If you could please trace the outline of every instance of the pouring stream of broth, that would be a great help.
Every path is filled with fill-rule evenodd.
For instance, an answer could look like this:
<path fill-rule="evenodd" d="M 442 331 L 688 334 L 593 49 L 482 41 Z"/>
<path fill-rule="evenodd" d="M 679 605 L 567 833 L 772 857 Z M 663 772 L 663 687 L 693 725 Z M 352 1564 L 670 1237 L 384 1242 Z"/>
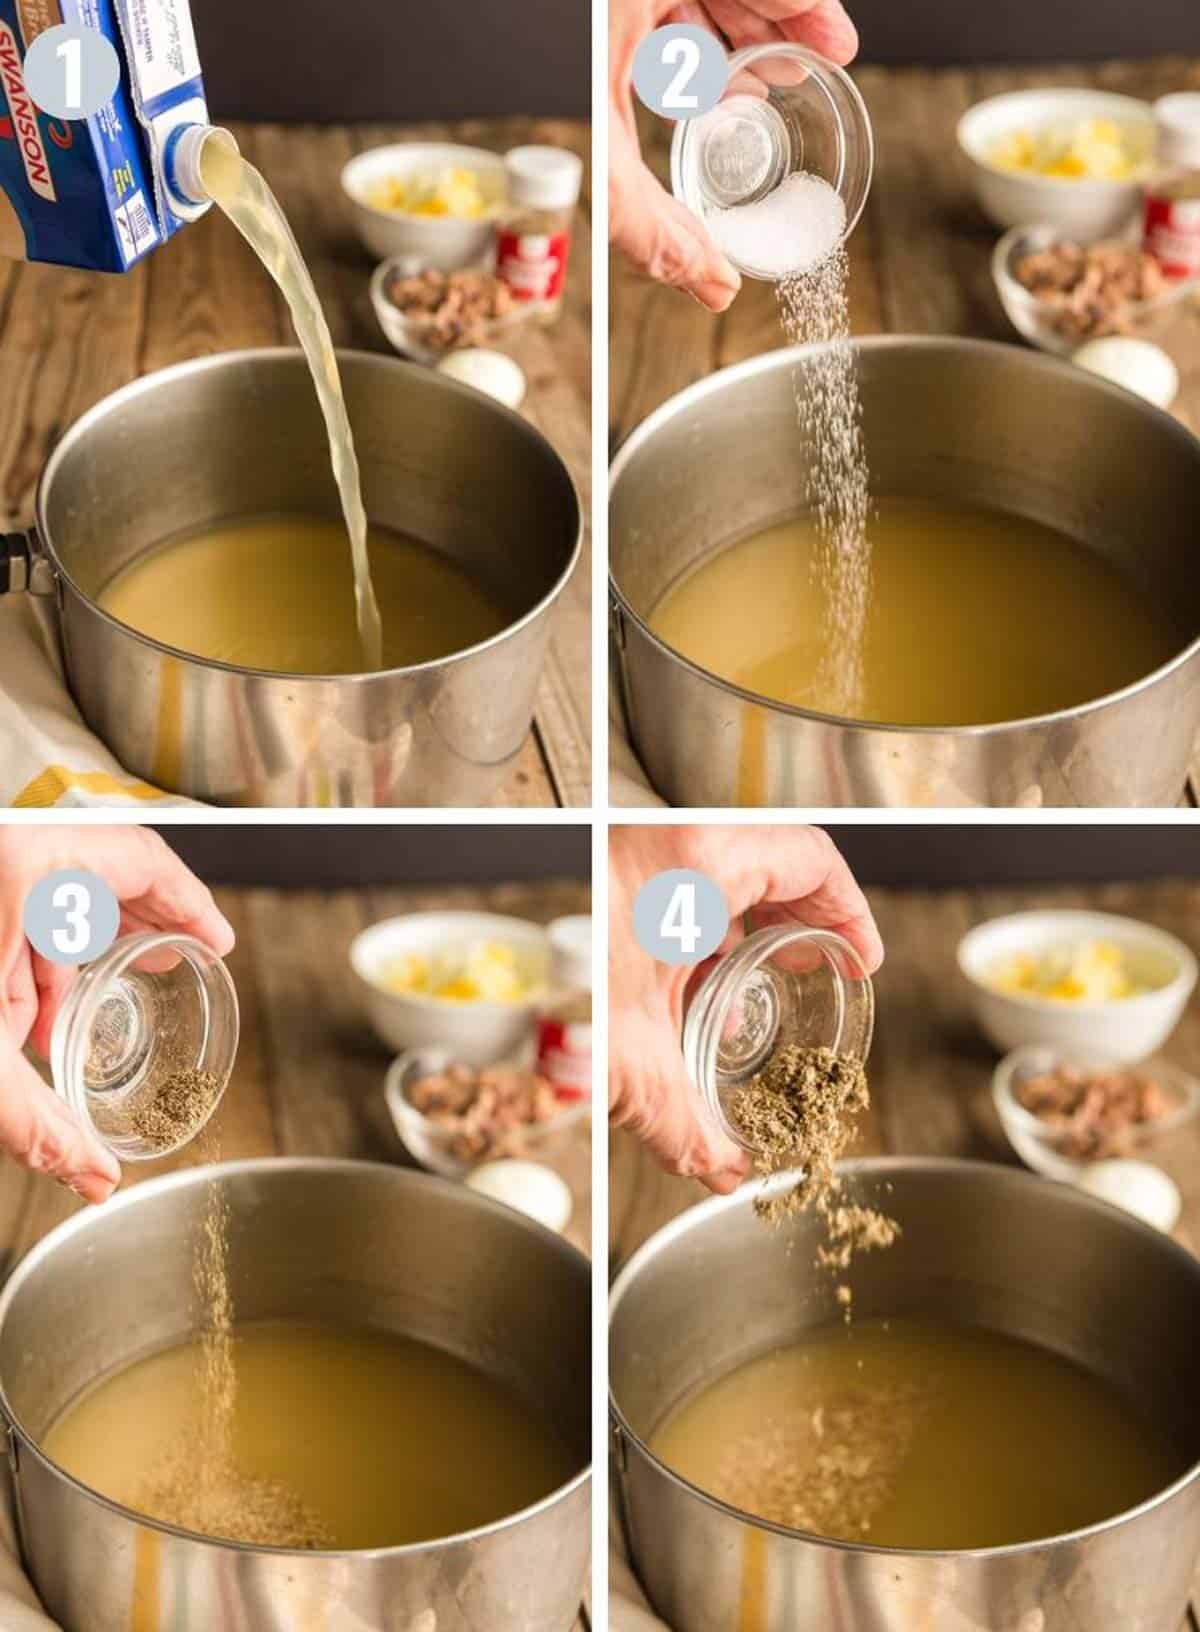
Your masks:
<path fill-rule="evenodd" d="M 354 573 L 356 619 L 366 669 L 377 670 L 383 666 L 381 621 L 371 576 L 367 545 L 367 520 L 361 495 L 359 470 L 331 337 L 310 275 L 284 213 L 260 172 L 241 156 L 231 139 L 223 136 L 205 143 L 200 161 L 203 186 L 251 246 L 283 293 L 311 372 L 328 433 L 332 463 L 350 541 Z"/>

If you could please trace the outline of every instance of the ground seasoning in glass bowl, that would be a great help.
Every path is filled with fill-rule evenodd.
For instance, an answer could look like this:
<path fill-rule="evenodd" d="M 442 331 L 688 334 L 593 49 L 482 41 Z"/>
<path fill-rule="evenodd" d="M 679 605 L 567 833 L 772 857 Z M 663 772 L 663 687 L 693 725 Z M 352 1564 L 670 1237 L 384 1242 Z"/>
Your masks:
<path fill-rule="evenodd" d="M 873 992 L 869 978 L 849 943 L 831 932 L 783 927 L 753 933 L 710 971 L 697 990 L 684 1024 L 684 1052 L 689 1072 L 715 1122 L 750 1155 L 759 1176 L 795 1169 L 797 1182 L 789 1188 L 771 1187 L 756 1199 L 756 1212 L 773 1228 L 802 1212 L 814 1211 L 820 1222 L 819 1267 L 843 1275 L 858 1252 L 890 1246 L 900 1233 L 897 1223 L 853 1196 L 837 1165 L 855 1138 L 857 1118 L 869 1103 L 866 1063 L 873 1027 Z M 836 1299 L 848 1312 L 852 1290 L 842 1281 Z"/>

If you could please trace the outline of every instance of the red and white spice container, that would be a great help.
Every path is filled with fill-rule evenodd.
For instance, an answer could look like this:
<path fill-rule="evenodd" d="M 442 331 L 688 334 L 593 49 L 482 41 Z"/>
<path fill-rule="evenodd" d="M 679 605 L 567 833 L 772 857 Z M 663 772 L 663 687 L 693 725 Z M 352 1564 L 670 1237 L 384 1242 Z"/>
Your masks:
<path fill-rule="evenodd" d="M 572 1102 L 590 1099 L 592 1091 L 592 923 L 589 915 L 573 915 L 554 920 L 547 929 L 550 945 L 549 987 L 546 998 L 540 1006 L 536 1024 L 536 1072 L 551 1083 L 561 1100 Z"/>
<path fill-rule="evenodd" d="M 496 271 L 518 301 L 539 321 L 551 323 L 560 311 L 569 256 L 573 218 L 582 183 L 583 162 L 575 153 L 549 146 L 523 146 L 510 150 L 505 156 L 509 210 L 497 230 Z"/>
<path fill-rule="evenodd" d="M 1157 129 L 1158 169 L 1147 185 L 1144 230 L 1145 247 L 1157 258 L 1167 275 L 1176 279 L 1200 278 L 1200 92 L 1185 92 L 1164 96 L 1154 106 Z"/>

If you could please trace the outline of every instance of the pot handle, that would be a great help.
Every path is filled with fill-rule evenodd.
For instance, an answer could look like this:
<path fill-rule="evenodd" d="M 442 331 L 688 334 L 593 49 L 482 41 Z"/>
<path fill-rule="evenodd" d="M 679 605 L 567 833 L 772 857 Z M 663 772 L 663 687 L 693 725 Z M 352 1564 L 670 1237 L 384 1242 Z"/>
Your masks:
<path fill-rule="evenodd" d="M 56 577 L 50 561 L 43 551 L 35 527 L 26 530 L 0 534 L 0 594 L 25 592 L 37 596 L 54 596 L 56 592 Z"/>

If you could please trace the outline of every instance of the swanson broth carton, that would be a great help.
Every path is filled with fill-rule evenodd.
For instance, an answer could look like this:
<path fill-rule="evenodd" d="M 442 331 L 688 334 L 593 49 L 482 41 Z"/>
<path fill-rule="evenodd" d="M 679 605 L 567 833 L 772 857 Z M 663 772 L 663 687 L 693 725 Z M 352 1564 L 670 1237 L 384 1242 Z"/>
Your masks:
<path fill-rule="evenodd" d="M 173 144 L 187 126 L 207 125 L 208 117 L 192 20 L 185 0 L 0 0 L 0 253 L 6 257 L 121 273 L 208 207 L 184 200 L 167 184 Z M 28 93 L 22 65 L 32 42 L 45 30 L 63 23 L 96 29 L 113 43 L 121 63 L 121 78 L 113 97 L 89 118 L 59 120 L 34 105 Z"/>

